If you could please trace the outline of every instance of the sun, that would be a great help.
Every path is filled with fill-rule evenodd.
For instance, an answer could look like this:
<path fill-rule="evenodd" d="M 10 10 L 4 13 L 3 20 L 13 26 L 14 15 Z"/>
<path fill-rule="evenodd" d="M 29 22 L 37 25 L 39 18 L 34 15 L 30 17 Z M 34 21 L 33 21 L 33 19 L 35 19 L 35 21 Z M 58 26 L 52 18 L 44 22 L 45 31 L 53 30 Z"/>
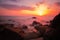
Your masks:
<path fill-rule="evenodd" d="M 48 5 L 44 4 L 35 5 L 37 4 L 34 5 L 34 10 L 33 11 L 31 10 L 20 10 L 20 14 L 21 13 L 25 15 L 33 15 L 40 16 L 49 15 L 47 14 L 51 11 L 48 9 Z"/>
<path fill-rule="evenodd" d="M 36 13 L 41 16 L 46 15 L 48 13 L 48 9 L 46 5 L 40 4 L 42 5 L 37 6 L 35 10 Z"/>

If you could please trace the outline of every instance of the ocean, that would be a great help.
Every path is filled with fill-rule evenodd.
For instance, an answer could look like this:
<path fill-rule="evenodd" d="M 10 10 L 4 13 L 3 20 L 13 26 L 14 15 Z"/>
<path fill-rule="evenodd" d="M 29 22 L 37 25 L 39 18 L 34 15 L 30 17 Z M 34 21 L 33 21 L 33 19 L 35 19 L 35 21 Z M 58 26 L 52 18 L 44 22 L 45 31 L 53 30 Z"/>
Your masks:
<path fill-rule="evenodd" d="M 53 17 L 49 18 L 47 15 L 47 17 L 35 16 L 0 16 L 0 24 L 7 23 L 19 24 L 23 24 L 27 25 L 32 23 L 33 21 L 37 21 L 43 24 L 44 24 L 46 23 L 42 21 L 51 21 L 49 20 L 53 19 Z M 33 17 L 36 17 L 36 19 L 33 19 Z"/>

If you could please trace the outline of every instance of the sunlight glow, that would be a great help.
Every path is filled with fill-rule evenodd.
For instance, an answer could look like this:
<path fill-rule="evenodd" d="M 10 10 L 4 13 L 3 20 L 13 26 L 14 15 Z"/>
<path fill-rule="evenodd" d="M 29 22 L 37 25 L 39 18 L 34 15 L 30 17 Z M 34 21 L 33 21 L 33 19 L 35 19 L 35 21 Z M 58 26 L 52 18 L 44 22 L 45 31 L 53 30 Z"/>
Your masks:
<path fill-rule="evenodd" d="M 35 10 L 38 15 L 42 16 L 47 14 L 48 13 L 48 9 L 46 5 L 40 4 L 42 5 L 37 6 Z"/>
<path fill-rule="evenodd" d="M 40 4 L 35 6 L 33 11 L 31 10 L 22 10 L 19 12 L 27 15 L 28 14 L 29 15 L 33 15 L 42 16 L 47 15 L 49 11 L 47 5 L 43 4 Z"/>

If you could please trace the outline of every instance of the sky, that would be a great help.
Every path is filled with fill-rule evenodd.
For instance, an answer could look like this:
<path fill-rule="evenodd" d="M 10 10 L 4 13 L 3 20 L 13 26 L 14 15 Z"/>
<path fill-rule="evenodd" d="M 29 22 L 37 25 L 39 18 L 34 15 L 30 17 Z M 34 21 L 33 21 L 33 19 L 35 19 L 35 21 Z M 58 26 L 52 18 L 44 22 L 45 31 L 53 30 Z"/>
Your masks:
<path fill-rule="evenodd" d="M 46 19 L 47 17 L 50 18 L 50 17 L 53 18 L 51 17 L 57 15 L 60 11 L 60 0 L 0 0 L 0 16 L 27 16 L 34 15 L 39 16 L 44 16 Z M 45 11 L 40 11 L 43 10 Z M 43 15 L 43 14 L 44 14 L 45 15 Z"/>

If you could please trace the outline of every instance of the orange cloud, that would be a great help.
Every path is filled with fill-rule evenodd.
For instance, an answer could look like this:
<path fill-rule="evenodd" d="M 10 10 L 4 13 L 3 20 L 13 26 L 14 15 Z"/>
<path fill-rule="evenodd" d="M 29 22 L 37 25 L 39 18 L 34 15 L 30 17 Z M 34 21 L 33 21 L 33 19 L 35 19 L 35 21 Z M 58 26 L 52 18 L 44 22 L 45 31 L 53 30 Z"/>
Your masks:
<path fill-rule="evenodd" d="M 44 7 L 48 6 L 48 5 L 45 5 L 43 2 L 44 6 L 43 7 L 41 7 L 42 4 L 39 4 L 39 6 L 37 7 L 35 6 L 35 8 L 32 7 L 21 6 L 21 7 L 16 6 L 14 7 L 14 5 L 13 6 L 12 5 L 9 6 L 9 5 L 5 5 L 5 7 L 0 7 L 0 15 L 6 15 L 6 16 L 37 15 L 41 16 L 40 14 L 43 14 L 41 13 L 41 10 L 43 10 L 44 9 L 45 10 L 45 8 Z M 58 13 L 59 10 L 58 10 L 58 7 L 56 5 L 53 5 L 53 6 L 49 6 L 49 8 L 48 7 L 46 8 L 47 11 L 46 11 L 47 13 L 45 15 L 56 15 Z M 43 13 L 44 11 L 42 11 Z M 16 10 L 15 9 L 16 9 Z M 40 14 L 39 14 L 40 13 Z"/>

